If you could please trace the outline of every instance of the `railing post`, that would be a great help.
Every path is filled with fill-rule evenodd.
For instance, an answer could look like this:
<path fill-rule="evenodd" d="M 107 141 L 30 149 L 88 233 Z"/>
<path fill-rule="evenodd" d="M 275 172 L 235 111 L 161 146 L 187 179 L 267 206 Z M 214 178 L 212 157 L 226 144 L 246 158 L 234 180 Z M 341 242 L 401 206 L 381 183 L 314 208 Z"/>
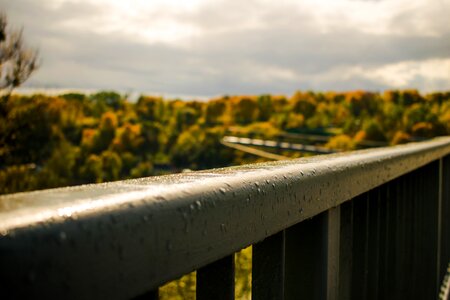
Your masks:
<path fill-rule="evenodd" d="M 442 170 L 441 174 L 442 178 L 442 189 L 441 193 L 442 197 L 441 208 L 441 239 L 440 262 L 440 277 L 441 283 L 445 275 L 448 264 L 450 261 L 450 155 L 448 155 L 441 159 L 442 163 Z"/>
<path fill-rule="evenodd" d="M 367 294 L 368 262 L 368 228 L 369 230 L 368 221 L 368 194 L 365 193 L 352 200 L 353 204 L 353 238 L 352 245 L 353 243 L 352 270 L 352 291 L 350 299 L 366 299 Z"/>
<path fill-rule="evenodd" d="M 267 299 L 280 300 L 284 299 L 284 291 L 285 253 L 285 232 L 282 231 L 267 238 L 261 242 L 253 245 L 252 266 L 252 298 L 259 300 Z"/>
<path fill-rule="evenodd" d="M 379 299 L 379 273 L 381 264 L 380 263 L 380 223 L 380 192 L 379 187 L 369 192 L 370 197 L 368 199 L 368 244 L 367 242 L 368 250 L 368 272 L 367 299 Z"/>
<path fill-rule="evenodd" d="M 309 220 L 305 221 L 286 229 L 286 250 L 285 255 L 286 263 L 285 267 L 286 271 L 285 286 L 285 299 L 338 299 L 339 279 L 339 258 L 340 206 L 329 210 Z"/>
<path fill-rule="evenodd" d="M 389 230 L 390 232 L 389 223 L 389 189 L 388 185 L 384 184 L 379 189 L 379 256 L 379 266 L 378 293 L 378 299 L 386 299 L 390 296 L 387 289 L 388 287 L 388 281 L 389 264 L 388 260 L 389 254 Z"/>
<path fill-rule="evenodd" d="M 339 265 L 339 299 L 344 300 L 351 299 L 352 279 L 353 250 L 353 201 L 347 201 L 341 205 L 340 228 L 340 248 L 339 252 L 340 256 Z"/>
<path fill-rule="evenodd" d="M 439 294 L 439 290 L 441 283 L 441 269 L 442 259 L 441 255 L 442 239 L 442 223 L 443 213 L 442 209 L 443 205 L 443 160 L 442 158 L 438 160 L 438 197 L 437 202 L 438 200 L 437 207 L 437 244 L 436 253 L 436 269 L 437 291 L 438 296 Z"/>
<path fill-rule="evenodd" d="M 423 196 L 423 200 L 425 203 L 425 237 L 426 237 L 425 241 L 429 246 L 429 251 L 427 251 L 426 259 L 430 262 L 429 271 L 429 287 L 427 296 L 429 299 L 438 297 L 440 284 L 439 279 L 440 240 L 440 222 L 441 208 L 442 186 L 440 185 L 442 165 L 440 159 L 423 167 L 423 176 L 425 179 L 426 188 Z"/>
<path fill-rule="evenodd" d="M 234 253 L 197 270 L 196 300 L 208 300 L 212 299 L 219 300 L 234 300 L 235 296 L 235 270 Z"/>

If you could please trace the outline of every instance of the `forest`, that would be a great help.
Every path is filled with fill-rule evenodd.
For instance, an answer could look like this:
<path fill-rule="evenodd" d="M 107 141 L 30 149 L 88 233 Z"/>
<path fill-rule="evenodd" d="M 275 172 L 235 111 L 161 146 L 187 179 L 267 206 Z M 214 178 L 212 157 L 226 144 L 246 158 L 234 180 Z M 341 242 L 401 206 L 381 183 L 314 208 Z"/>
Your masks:
<path fill-rule="evenodd" d="M 111 91 L 104 91 L 89 95 L 70 93 L 57 96 L 41 95 L 13 95 L 3 98 L 0 105 L 0 194 L 90 183 L 95 183 L 179 172 L 186 169 L 197 170 L 264 161 L 266 159 L 223 146 L 221 142 L 222 136 L 229 135 L 278 140 L 287 134 L 304 133 L 325 136 L 325 140 L 310 143 L 342 151 L 363 148 L 375 145 L 392 145 L 450 134 L 450 92 L 439 92 L 423 95 L 414 89 L 379 93 L 360 91 L 323 93 L 307 91 L 297 91 L 290 97 L 275 95 L 243 96 L 225 96 L 205 101 L 186 101 L 143 95 L 136 101 L 129 101 L 127 96 Z M 307 155 L 295 151 L 277 150 L 284 156 L 293 158 Z"/>

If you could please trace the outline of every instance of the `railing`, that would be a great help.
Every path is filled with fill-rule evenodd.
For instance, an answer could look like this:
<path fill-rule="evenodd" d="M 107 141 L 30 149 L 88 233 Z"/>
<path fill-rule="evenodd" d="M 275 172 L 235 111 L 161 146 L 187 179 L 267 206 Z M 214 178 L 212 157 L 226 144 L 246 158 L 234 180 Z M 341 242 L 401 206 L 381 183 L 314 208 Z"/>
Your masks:
<path fill-rule="evenodd" d="M 301 159 L 110 183 L 23 193 L 0 197 L 0 299 L 36 298 L 43 299 L 124 299 L 139 296 L 156 299 L 158 286 L 197 269 L 197 299 L 232 299 L 234 295 L 234 252 L 253 244 L 252 298 L 260 299 L 437 299 L 450 257 L 450 138 L 445 137 L 426 142 Z"/>

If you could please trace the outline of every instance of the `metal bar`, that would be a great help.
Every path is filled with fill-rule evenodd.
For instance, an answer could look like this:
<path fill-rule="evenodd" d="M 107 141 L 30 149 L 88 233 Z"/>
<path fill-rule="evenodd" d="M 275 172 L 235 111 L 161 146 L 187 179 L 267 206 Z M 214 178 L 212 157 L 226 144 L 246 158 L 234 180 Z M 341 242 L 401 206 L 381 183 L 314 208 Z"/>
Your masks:
<path fill-rule="evenodd" d="M 352 276 L 352 295 L 351 299 L 367 299 L 368 271 L 368 198 L 368 194 L 364 194 L 353 200 L 354 204 L 353 209 L 353 253 Z"/>
<path fill-rule="evenodd" d="M 403 275 L 402 277 L 403 297 L 411 299 L 413 296 L 412 289 L 410 285 L 411 279 L 413 272 L 414 246 L 414 234 L 415 236 L 414 227 L 413 210 L 414 206 L 413 195 L 413 187 L 415 183 L 415 178 L 417 177 L 416 172 L 414 172 L 404 175 L 403 194 L 402 204 L 403 208 L 402 208 L 404 217 L 403 220 L 403 233 L 404 237 L 403 250 L 403 261 L 402 271 Z M 409 279 L 405 274 L 411 274 Z"/>
<path fill-rule="evenodd" d="M 405 254 L 406 249 L 405 244 L 405 231 L 407 230 L 405 222 L 405 196 L 406 198 L 405 191 L 406 179 L 403 175 L 394 187 L 396 206 L 397 206 L 396 213 L 396 231 L 394 243 L 396 244 L 396 248 L 394 264 L 394 276 L 395 288 L 393 289 L 394 297 L 392 298 L 401 298 L 405 291 L 405 286 L 406 280 L 404 271 L 408 262 L 406 261 Z"/>
<path fill-rule="evenodd" d="M 352 270 L 353 248 L 353 201 L 349 201 L 341 204 L 340 229 L 340 248 L 339 253 L 340 257 L 339 262 L 339 299 L 343 300 L 350 299 L 351 295 L 352 281 Z"/>
<path fill-rule="evenodd" d="M 439 175 L 440 165 L 439 161 L 435 161 L 421 168 L 422 175 L 424 179 L 424 193 L 422 196 L 424 215 L 423 240 L 423 255 L 422 259 L 428 263 L 424 265 L 423 276 L 423 287 L 424 299 L 436 299 L 438 296 L 438 292 L 440 284 L 438 276 L 439 271 L 437 266 L 438 260 L 437 256 L 438 252 L 438 215 L 440 214 L 439 209 Z"/>
<path fill-rule="evenodd" d="M 398 204 L 396 196 L 396 187 L 399 183 L 400 179 L 396 179 L 388 183 L 387 188 L 387 209 L 388 213 L 387 220 L 388 224 L 387 226 L 389 230 L 387 232 L 387 259 L 386 282 L 386 289 L 385 294 L 389 295 L 390 297 L 394 298 L 394 292 L 396 288 L 396 278 L 395 274 L 396 266 L 396 261 L 397 245 L 396 241 L 397 235 L 397 218 Z"/>
<path fill-rule="evenodd" d="M 412 271 L 411 272 L 411 282 L 410 286 L 411 294 L 416 296 L 420 295 L 421 281 L 421 270 L 420 266 L 422 262 L 421 261 L 421 238 L 420 234 L 422 225 L 421 209 L 420 196 L 423 192 L 422 191 L 423 188 L 421 175 L 420 172 L 414 172 L 413 180 L 411 184 L 410 189 L 412 193 L 411 201 L 412 207 L 412 213 L 411 211 L 412 219 L 411 230 L 413 234 L 412 249 L 412 259 L 410 263 Z"/>
<path fill-rule="evenodd" d="M 337 207 L 308 220 L 286 229 L 286 244 L 285 257 L 286 261 L 285 271 L 285 299 L 338 299 L 339 287 L 338 277 L 339 273 L 339 228 L 340 208 Z"/>
<path fill-rule="evenodd" d="M 267 238 L 263 241 L 253 245 L 252 264 L 252 298 L 260 300 L 279 299 L 284 299 L 284 294 L 285 250 L 285 237 L 284 230 Z"/>
<path fill-rule="evenodd" d="M 197 270 L 196 300 L 208 300 L 212 299 L 223 300 L 233 300 L 235 297 L 235 267 L 234 254 L 233 254 L 219 260 Z"/>
<path fill-rule="evenodd" d="M 69 299 L 94 298 L 122 299 L 133 297 L 217 260 L 293 225 L 306 220 L 389 181 L 450 153 L 450 138 L 441 138 L 426 142 L 334 155 L 189 173 L 19 194 L 0 197 L 0 290 L 9 292 L 17 298 L 48 297 Z M 24 290 L 22 282 L 33 282 Z"/>
<path fill-rule="evenodd" d="M 340 225 L 341 207 L 339 206 L 329 210 L 327 214 L 326 243 L 327 255 L 326 260 L 327 266 L 326 270 L 327 278 L 326 284 L 327 294 L 326 300 L 337 300 L 339 297 L 339 290 L 340 258 Z"/>
<path fill-rule="evenodd" d="M 441 255 L 440 278 L 442 282 L 446 273 L 446 269 L 450 260 L 450 156 L 448 155 L 442 159 L 442 194 L 441 225 Z"/>
<path fill-rule="evenodd" d="M 388 247 L 389 243 L 388 236 L 389 228 L 388 193 L 388 185 L 383 185 L 378 188 L 379 190 L 378 204 L 379 212 L 379 257 L 378 292 L 379 299 L 387 299 L 388 297 L 387 289 L 388 255 Z"/>
<path fill-rule="evenodd" d="M 380 263 L 379 259 L 380 245 L 380 240 L 379 217 L 380 214 L 379 209 L 379 187 L 369 192 L 370 196 L 368 200 L 368 250 L 367 248 L 368 255 L 367 298 L 370 299 L 379 299 L 378 289 L 379 271 Z"/>
<path fill-rule="evenodd" d="M 443 162 L 443 158 L 438 160 L 438 173 L 437 177 L 438 181 L 438 193 L 437 198 L 438 196 L 437 202 L 438 200 L 437 207 L 437 233 L 436 264 L 436 276 L 438 291 L 439 295 L 439 288 L 442 282 L 441 277 L 441 266 L 442 260 L 441 262 L 442 232 L 442 218 L 443 210 L 442 212 L 443 204 L 443 167 L 444 169 Z"/>
<path fill-rule="evenodd" d="M 427 178 L 423 168 L 422 168 L 415 171 L 417 179 L 415 201 L 416 206 L 415 219 L 415 259 L 415 271 L 413 274 L 413 283 L 417 284 L 413 288 L 415 291 L 415 296 L 419 299 L 427 299 L 427 294 L 424 288 L 424 275 L 428 270 L 429 261 L 424 261 L 427 259 L 426 254 L 429 245 L 427 244 L 426 217 L 427 213 L 426 209 L 426 205 L 429 200 L 425 197 L 427 188 L 426 184 Z"/>

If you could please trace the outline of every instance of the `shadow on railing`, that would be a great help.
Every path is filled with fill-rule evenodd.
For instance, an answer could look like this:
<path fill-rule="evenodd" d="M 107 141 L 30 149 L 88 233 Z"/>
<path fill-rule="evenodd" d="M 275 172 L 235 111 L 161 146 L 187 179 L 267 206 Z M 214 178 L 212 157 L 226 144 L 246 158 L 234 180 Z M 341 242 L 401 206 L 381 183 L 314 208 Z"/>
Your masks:
<path fill-rule="evenodd" d="M 450 257 L 450 138 L 446 137 L 420 143 L 284 161 L 142 179 L 16 194 L 0 197 L 0 288 L 2 299 L 32 298 L 83 299 L 87 298 L 124 299 L 139 296 L 154 299 L 158 297 L 157 287 L 184 274 L 197 270 L 197 299 L 234 299 L 234 252 L 253 244 L 252 299 L 437 299 Z"/>

